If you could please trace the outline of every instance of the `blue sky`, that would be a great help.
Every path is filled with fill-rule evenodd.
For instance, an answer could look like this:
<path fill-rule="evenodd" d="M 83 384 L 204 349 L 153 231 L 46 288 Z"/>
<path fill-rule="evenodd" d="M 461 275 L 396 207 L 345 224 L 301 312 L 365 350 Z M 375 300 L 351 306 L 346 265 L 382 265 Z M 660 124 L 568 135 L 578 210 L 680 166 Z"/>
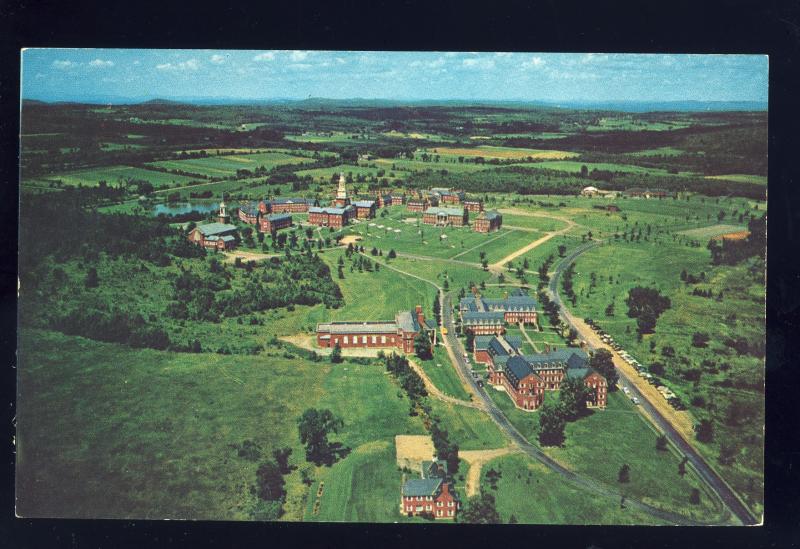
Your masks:
<path fill-rule="evenodd" d="M 763 55 L 595 54 L 451 52 L 377 52 L 307 51 L 71 49 L 28 49 L 23 51 L 22 97 L 31 99 L 80 101 L 103 97 L 139 100 L 158 98 L 220 98 L 253 99 L 325 97 L 330 98 L 375 98 L 404 100 L 447 99 L 557 101 L 767 101 L 768 59 Z"/>

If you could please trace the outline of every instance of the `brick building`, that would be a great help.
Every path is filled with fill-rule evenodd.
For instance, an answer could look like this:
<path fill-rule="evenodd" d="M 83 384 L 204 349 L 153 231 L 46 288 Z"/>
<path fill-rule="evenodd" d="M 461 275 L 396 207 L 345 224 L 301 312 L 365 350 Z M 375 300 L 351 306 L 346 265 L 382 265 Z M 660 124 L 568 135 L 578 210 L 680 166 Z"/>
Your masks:
<path fill-rule="evenodd" d="M 481 211 L 472 223 L 475 231 L 478 232 L 486 233 L 500 229 L 502 225 L 502 215 L 496 212 Z"/>
<path fill-rule="evenodd" d="M 453 208 L 429 207 L 424 211 L 423 218 L 423 223 L 431 225 L 444 226 L 452 225 L 453 226 L 463 226 L 467 224 L 468 218 L 468 211 L 462 208 Z"/>
<path fill-rule="evenodd" d="M 392 205 L 401 205 L 405 204 L 406 200 L 406 196 L 404 193 L 400 192 L 393 192 L 392 194 L 391 192 L 391 197 Z"/>
<path fill-rule="evenodd" d="M 292 216 L 288 214 L 267 214 L 259 216 L 259 231 L 265 233 L 272 233 L 284 228 L 292 227 Z"/>
<path fill-rule="evenodd" d="M 501 312 L 474 312 L 469 311 L 461 313 L 462 326 L 464 331 L 468 331 L 476 335 L 490 335 L 501 334 L 505 332 L 505 325 L 504 314 Z"/>
<path fill-rule="evenodd" d="M 477 213 L 483 211 L 483 204 L 481 200 L 477 199 L 472 199 L 466 198 L 463 202 L 464 208 L 469 211 Z"/>
<path fill-rule="evenodd" d="M 463 322 L 464 314 L 471 313 L 471 319 L 478 319 L 482 316 L 491 313 L 501 313 L 503 322 L 510 323 L 538 324 L 538 303 L 534 298 L 523 292 L 517 292 L 501 299 L 485 298 L 479 295 L 464 298 L 460 300 L 459 307 Z"/>
<path fill-rule="evenodd" d="M 414 339 L 420 331 L 427 332 L 435 344 L 436 337 L 436 325 L 434 321 L 425 319 L 422 307 L 418 305 L 414 311 L 399 311 L 393 321 L 378 321 L 358 322 L 340 321 L 318 324 L 316 332 L 317 336 L 317 346 L 331 348 L 338 344 L 340 348 L 395 348 L 407 353 L 414 353 Z"/>
<path fill-rule="evenodd" d="M 192 230 L 188 236 L 188 240 L 194 244 L 207 249 L 221 251 L 234 249 L 237 244 L 237 228 L 233 225 L 221 223 L 207 223 L 209 224 L 199 225 Z"/>
<path fill-rule="evenodd" d="M 266 204 L 262 201 L 260 202 L 246 202 L 241 204 L 238 211 L 238 219 L 246 224 L 257 225 L 260 214 L 266 213 L 267 209 Z"/>
<path fill-rule="evenodd" d="M 344 207 L 310 207 L 308 210 L 308 222 L 315 225 L 338 228 L 345 226 L 355 215 L 355 209 L 351 204 Z"/>
<path fill-rule="evenodd" d="M 429 208 L 430 204 L 429 200 L 424 198 L 411 198 L 406 203 L 407 210 L 411 212 L 420 213 L 425 212 L 426 209 Z"/>
<path fill-rule="evenodd" d="M 275 198 L 267 204 L 268 210 L 262 213 L 303 213 L 308 212 L 309 208 L 319 206 L 318 200 L 307 198 Z"/>
<path fill-rule="evenodd" d="M 581 348 L 570 348 L 549 350 L 545 353 L 529 355 L 520 354 L 519 347 L 514 340 L 501 336 L 492 338 L 476 337 L 474 355 L 476 362 L 487 363 L 487 377 L 490 384 L 503 387 L 516 406 L 524 410 L 536 410 L 542 405 L 545 391 L 559 390 L 564 379 L 569 378 L 580 379 L 591 390 L 586 406 L 590 407 L 605 408 L 607 401 L 607 383 L 605 378 L 590 367 L 586 353 Z"/>
<path fill-rule="evenodd" d="M 421 465 L 421 477 L 406 480 L 402 485 L 400 506 L 401 514 L 408 516 L 430 516 L 436 519 L 455 519 L 460 507 L 460 502 L 447 470 L 447 463 L 438 459 L 433 461 L 423 461 Z"/>
<path fill-rule="evenodd" d="M 356 214 L 356 218 L 361 219 L 370 219 L 375 217 L 377 206 L 375 201 L 371 200 L 360 200 L 356 201 L 352 204 L 355 209 Z"/>

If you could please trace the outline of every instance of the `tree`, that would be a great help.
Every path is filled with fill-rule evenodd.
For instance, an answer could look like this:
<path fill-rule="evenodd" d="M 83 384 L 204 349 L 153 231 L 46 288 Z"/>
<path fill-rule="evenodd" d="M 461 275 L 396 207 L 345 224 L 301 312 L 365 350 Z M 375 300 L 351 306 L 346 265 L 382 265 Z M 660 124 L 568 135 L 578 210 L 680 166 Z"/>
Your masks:
<path fill-rule="evenodd" d="M 566 249 L 567 249 L 565 244 L 564 246 L 562 243 L 562 245 L 558 245 L 558 249 L 557 247 L 559 257 L 565 257 Z"/>
<path fill-rule="evenodd" d="M 488 483 L 489 483 L 492 490 L 497 490 L 497 484 L 500 478 L 502 478 L 502 473 L 497 471 L 492 467 L 486 474 L 486 478 Z"/>
<path fill-rule="evenodd" d="M 701 442 L 708 443 L 713 442 L 713 425 L 710 419 L 702 419 L 695 427 L 696 439 Z"/>
<path fill-rule="evenodd" d="M 700 493 L 699 489 L 695 488 L 694 487 L 691 491 L 689 499 L 690 504 L 695 505 L 699 505 L 700 503 Z"/>
<path fill-rule="evenodd" d="M 564 431 L 566 423 L 566 415 L 561 404 L 556 405 L 544 404 L 540 411 L 540 425 L 539 440 L 542 445 L 549 446 L 560 446 L 564 441 Z"/>
<path fill-rule="evenodd" d="M 615 306 L 614 302 L 612 302 L 606 307 L 605 311 L 605 315 L 609 317 L 613 317 L 614 316 L 614 312 Z"/>
<path fill-rule="evenodd" d="M 423 360 L 429 360 L 432 356 L 431 342 L 429 338 L 423 330 L 422 330 L 415 336 L 414 343 L 414 349 L 416 356 Z"/>
<path fill-rule="evenodd" d="M 665 435 L 659 435 L 661 436 L 657 437 L 655 446 L 657 451 L 666 451 L 667 449 L 667 439 Z"/>
<path fill-rule="evenodd" d="M 590 367 L 596 371 L 606 379 L 608 390 L 612 391 L 616 390 L 618 381 L 618 373 L 614 364 L 612 355 L 607 349 L 601 348 L 594 353 L 589 362 Z"/>
<path fill-rule="evenodd" d="M 306 459 L 317 465 L 331 465 L 335 457 L 335 449 L 328 440 L 329 432 L 338 433 L 343 426 L 341 419 L 335 417 L 329 409 L 311 409 L 306 410 L 298 421 L 298 427 L 300 440 L 306 447 Z"/>
<path fill-rule="evenodd" d="M 474 349 L 474 338 L 475 338 L 474 334 L 471 330 L 467 330 L 466 333 L 466 350 L 471 353 Z"/>
<path fill-rule="evenodd" d="M 496 508 L 494 495 L 482 491 L 480 495 L 469 498 L 466 507 L 459 516 L 460 522 L 475 524 L 499 524 L 501 520 Z"/>
<path fill-rule="evenodd" d="M 430 429 L 432 442 L 433 442 L 437 458 L 447 462 L 447 466 L 448 474 L 452 476 L 458 472 L 459 464 L 459 459 L 458 454 L 459 448 L 458 444 L 449 439 L 449 435 L 447 430 L 441 428 L 437 420 L 432 423 Z"/>
<path fill-rule="evenodd" d="M 341 348 L 338 342 L 337 342 L 334 347 L 331 354 L 331 362 L 335 364 L 337 363 L 341 363 L 343 359 L 342 360 Z"/>
<path fill-rule="evenodd" d="M 700 332 L 695 332 L 692 337 L 692 344 L 694 347 L 703 348 L 707 347 L 707 345 L 710 339 L 709 334 Z"/>
<path fill-rule="evenodd" d="M 618 473 L 618 483 L 628 483 L 630 480 L 630 468 L 627 464 L 623 464 Z"/>
<path fill-rule="evenodd" d="M 257 471 L 257 477 L 258 495 L 261 500 L 270 501 L 283 501 L 285 494 L 284 488 L 285 484 L 283 476 L 277 463 L 271 460 L 260 465 Z"/>
<path fill-rule="evenodd" d="M 688 458 L 684 456 L 680 463 L 679 461 L 678 472 L 679 476 L 684 477 L 687 471 L 686 468 L 686 463 L 688 462 Z"/>
<path fill-rule="evenodd" d="M 560 404 L 567 419 L 574 420 L 582 416 L 586 411 L 586 401 L 590 396 L 590 392 L 582 380 L 576 378 L 566 377 L 560 384 L 559 398 Z"/>
<path fill-rule="evenodd" d="M 97 271 L 95 267 L 91 267 L 88 271 L 85 280 L 85 288 L 95 288 L 99 286 L 99 279 Z"/>
<path fill-rule="evenodd" d="M 388 259 L 392 259 L 396 258 L 396 253 L 394 249 L 390 249 L 389 254 L 388 252 L 387 257 Z"/>
<path fill-rule="evenodd" d="M 273 452 L 273 456 L 280 469 L 281 474 L 285 475 L 290 473 L 294 468 L 289 464 L 288 459 L 292 452 L 292 448 L 288 447 L 283 448 L 275 449 Z"/>

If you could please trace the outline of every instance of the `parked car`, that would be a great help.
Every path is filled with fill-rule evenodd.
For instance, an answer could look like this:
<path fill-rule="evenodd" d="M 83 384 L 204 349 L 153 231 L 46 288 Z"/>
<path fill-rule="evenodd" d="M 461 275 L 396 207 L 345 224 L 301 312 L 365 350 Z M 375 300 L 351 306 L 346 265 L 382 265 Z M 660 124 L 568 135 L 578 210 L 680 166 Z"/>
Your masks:
<path fill-rule="evenodd" d="M 631 399 L 633 403 L 633 404 L 638 405 L 641 403 L 637 397 L 632 397 Z"/>
<path fill-rule="evenodd" d="M 630 391 L 631 390 L 627 387 L 623 387 L 623 392 L 627 395 L 629 395 Z"/>

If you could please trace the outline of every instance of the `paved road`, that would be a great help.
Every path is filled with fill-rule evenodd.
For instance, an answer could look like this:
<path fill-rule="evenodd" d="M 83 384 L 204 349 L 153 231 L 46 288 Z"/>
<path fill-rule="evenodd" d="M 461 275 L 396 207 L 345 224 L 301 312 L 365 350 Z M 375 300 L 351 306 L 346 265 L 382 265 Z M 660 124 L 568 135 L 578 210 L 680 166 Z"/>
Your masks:
<path fill-rule="evenodd" d="M 760 522 L 740 500 L 729 486 L 705 460 L 684 438 L 641 391 L 637 388 L 635 383 L 628 377 L 623 369 L 618 368 L 620 379 L 625 381 L 634 396 L 640 400 L 642 409 L 650 418 L 653 422 L 681 452 L 703 480 L 719 497 L 726 507 L 745 525 L 754 525 Z M 558 282 L 563 271 L 583 253 L 601 244 L 603 241 L 592 241 L 578 247 L 557 264 L 549 282 L 548 289 L 552 300 L 561 307 L 562 315 L 570 326 L 576 330 L 581 338 L 588 341 L 590 333 L 585 333 L 586 327 L 576 322 L 563 303 L 558 292 Z M 606 348 L 613 353 L 612 349 Z"/>
<path fill-rule="evenodd" d="M 453 316 L 452 293 L 445 293 L 442 299 L 442 322 L 449 332 L 445 337 L 446 343 L 452 350 L 452 355 L 460 372 L 468 381 L 471 391 L 483 401 L 487 412 L 500 429 L 525 453 L 543 464 L 558 474 L 564 479 L 583 489 L 593 493 L 614 498 L 619 497 L 618 489 L 613 489 L 606 485 L 570 471 L 543 453 L 541 449 L 531 443 L 515 428 L 485 391 L 472 376 L 464 359 L 465 350 L 455 335 L 455 326 Z M 683 525 L 693 525 L 702 524 L 678 514 L 664 511 L 637 500 L 626 497 L 625 505 L 639 509 L 655 517 L 672 524 Z"/>

